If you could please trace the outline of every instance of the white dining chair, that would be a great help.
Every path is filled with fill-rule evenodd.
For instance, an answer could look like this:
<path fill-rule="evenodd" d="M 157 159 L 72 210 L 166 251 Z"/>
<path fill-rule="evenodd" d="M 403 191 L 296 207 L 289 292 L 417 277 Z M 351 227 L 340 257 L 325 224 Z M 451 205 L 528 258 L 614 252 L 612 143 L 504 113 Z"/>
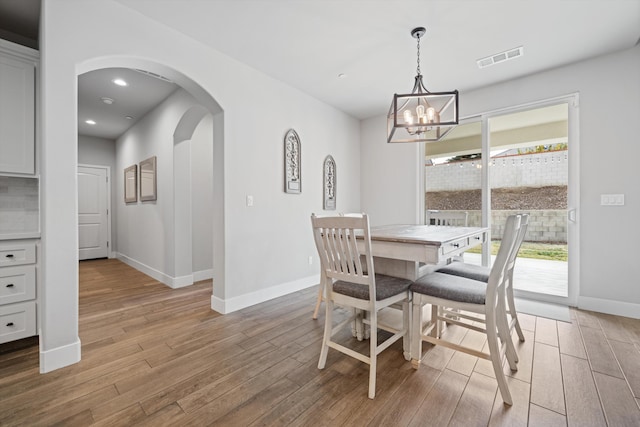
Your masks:
<path fill-rule="evenodd" d="M 312 317 L 315 321 L 318 317 L 319 310 L 322 302 L 325 298 L 325 289 L 323 283 L 319 283 L 318 288 L 318 292 L 315 305 L 314 310 Z M 355 217 L 362 217 L 364 213 L 338 213 L 338 216 Z"/>
<path fill-rule="evenodd" d="M 511 371 L 516 371 L 517 367 L 512 347 L 506 316 L 504 289 L 508 262 L 515 245 L 521 219 L 520 215 L 512 215 L 507 218 L 504 235 L 487 283 L 474 280 L 459 276 L 435 272 L 419 278 L 410 288 L 413 294 L 412 335 L 411 342 L 412 366 L 418 370 L 422 357 L 422 341 L 460 351 L 491 361 L 501 395 L 505 404 L 512 405 L 513 402 L 502 367 L 503 360 L 506 356 Z M 447 340 L 442 333 L 444 321 L 487 334 L 488 354 Z M 431 320 L 423 329 L 422 308 L 427 304 L 431 305 Z M 485 327 L 478 327 L 474 322 L 475 314 L 480 315 Z M 453 314 L 459 318 L 452 320 L 446 310 L 456 310 Z"/>
<path fill-rule="evenodd" d="M 326 311 L 324 333 L 318 368 L 324 369 L 330 347 L 369 365 L 369 379 L 368 398 L 375 398 L 376 384 L 377 355 L 399 340 L 403 338 L 403 351 L 405 359 L 410 360 L 409 334 L 411 314 L 411 294 L 409 290 L 410 280 L 375 274 L 371 245 L 369 219 L 367 214 L 357 217 L 342 216 L 326 217 L 311 216 L 314 238 L 321 262 L 322 278 L 326 299 Z M 348 347 L 347 343 L 340 343 L 333 339 L 339 330 L 354 323 L 363 323 L 370 326 L 369 354 L 364 354 Z M 382 309 L 399 303 L 403 306 L 403 319 L 401 329 L 384 324 L 378 320 L 378 312 Z M 337 325 L 333 325 L 333 314 L 335 304 L 351 309 L 348 317 Z M 378 343 L 378 328 L 390 332 L 391 336 Z M 366 313 L 366 317 L 359 314 Z"/>
<path fill-rule="evenodd" d="M 514 296 L 513 279 L 515 263 L 519 251 L 525 237 L 529 221 L 529 214 L 524 212 L 521 216 L 521 223 L 516 240 L 514 249 L 510 255 L 506 277 L 505 291 L 507 306 L 507 313 L 509 316 L 509 331 L 515 329 L 520 341 L 524 343 L 525 339 L 519 322 L 515 305 Z M 442 273 L 460 276 L 487 283 L 489 279 L 491 268 L 462 262 L 452 262 L 452 263 L 438 269 L 437 271 Z"/>
<path fill-rule="evenodd" d="M 466 227 L 468 224 L 468 212 L 457 211 L 437 210 L 427 210 L 426 221 L 426 225 L 458 226 L 462 226 Z"/>

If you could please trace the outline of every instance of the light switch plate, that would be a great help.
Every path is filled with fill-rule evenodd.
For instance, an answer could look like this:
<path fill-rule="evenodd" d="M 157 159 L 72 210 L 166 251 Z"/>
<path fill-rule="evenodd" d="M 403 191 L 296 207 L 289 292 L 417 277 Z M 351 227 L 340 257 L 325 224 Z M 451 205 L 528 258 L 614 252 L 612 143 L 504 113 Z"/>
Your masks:
<path fill-rule="evenodd" d="M 602 194 L 601 197 L 601 205 L 604 206 L 623 206 L 624 204 L 624 194 Z"/>

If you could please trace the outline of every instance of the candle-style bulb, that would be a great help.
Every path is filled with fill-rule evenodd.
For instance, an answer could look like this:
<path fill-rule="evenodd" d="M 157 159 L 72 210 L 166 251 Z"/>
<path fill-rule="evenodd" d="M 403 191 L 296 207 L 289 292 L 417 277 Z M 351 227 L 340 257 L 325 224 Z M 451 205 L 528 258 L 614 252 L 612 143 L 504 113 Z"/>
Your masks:
<path fill-rule="evenodd" d="M 429 107 L 427 110 L 427 118 L 430 123 L 434 122 L 435 116 L 436 116 L 436 112 L 434 108 L 433 107 Z"/>
<path fill-rule="evenodd" d="M 406 124 L 413 124 L 413 116 L 411 110 L 407 110 L 409 109 L 405 110 L 403 114 L 404 116 L 404 120 Z"/>

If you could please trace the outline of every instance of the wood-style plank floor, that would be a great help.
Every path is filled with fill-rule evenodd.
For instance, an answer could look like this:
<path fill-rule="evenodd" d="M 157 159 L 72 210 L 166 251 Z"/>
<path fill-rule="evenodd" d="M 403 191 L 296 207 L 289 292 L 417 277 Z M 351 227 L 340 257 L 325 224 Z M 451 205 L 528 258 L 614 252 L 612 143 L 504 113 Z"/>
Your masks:
<path fill-rule="evenodd" d="M 203 282 L 174 291 L 115 259 L 80 262 L 80 336 L 82 343 L 82 362 L 47 374 L 39 374 L 37 340 L 29 339 L 0 346 L 0 425 L 149 426 L 206 425 L 243 426 L 274 425 L 485 426 L 489 425 L 518 426 L 640 426 L 640 320 L 574 310 L 572 324 L 521 314 L 527 341 L 517 344 L 520 358 L 518 372 L 507 371 L 515 405 L 503 406 L 489 362 L 440 347 L 427 347 L 422 367 L 416 371 L 403 357 L 400 341 L 382 353 L 379 359 L 376 400 L 367 399 L 368 366 L 330 349 L 326 370 L 316 369 L 325 318 L 311 319 L 316 293 L 315 287 L 223 316 L 210 310 L 211 282 Z M 452 327 L 447 332 L 454 339 L 480 349 L 486 344 L 481 335 Z"/>

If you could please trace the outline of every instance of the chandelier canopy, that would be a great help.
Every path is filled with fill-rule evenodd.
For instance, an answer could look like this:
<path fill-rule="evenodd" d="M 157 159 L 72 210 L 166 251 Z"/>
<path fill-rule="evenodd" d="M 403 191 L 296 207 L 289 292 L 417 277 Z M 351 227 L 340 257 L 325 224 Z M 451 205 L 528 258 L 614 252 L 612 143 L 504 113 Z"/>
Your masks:
<path fill-rule="evenodd" d="M 388 143 L 403 142 L 430 142 L 439 141 L 458 124 L 458 91 L 444 92 L 429 92 L 424 85 L 420 69 L 420 40 L 427 30 L 423 26 L 411 30 L 411 36 L 417 39 L 417 67 L 414 85 L 411 94 L 394 94 L 393 100 L 388 113 Z"/>

